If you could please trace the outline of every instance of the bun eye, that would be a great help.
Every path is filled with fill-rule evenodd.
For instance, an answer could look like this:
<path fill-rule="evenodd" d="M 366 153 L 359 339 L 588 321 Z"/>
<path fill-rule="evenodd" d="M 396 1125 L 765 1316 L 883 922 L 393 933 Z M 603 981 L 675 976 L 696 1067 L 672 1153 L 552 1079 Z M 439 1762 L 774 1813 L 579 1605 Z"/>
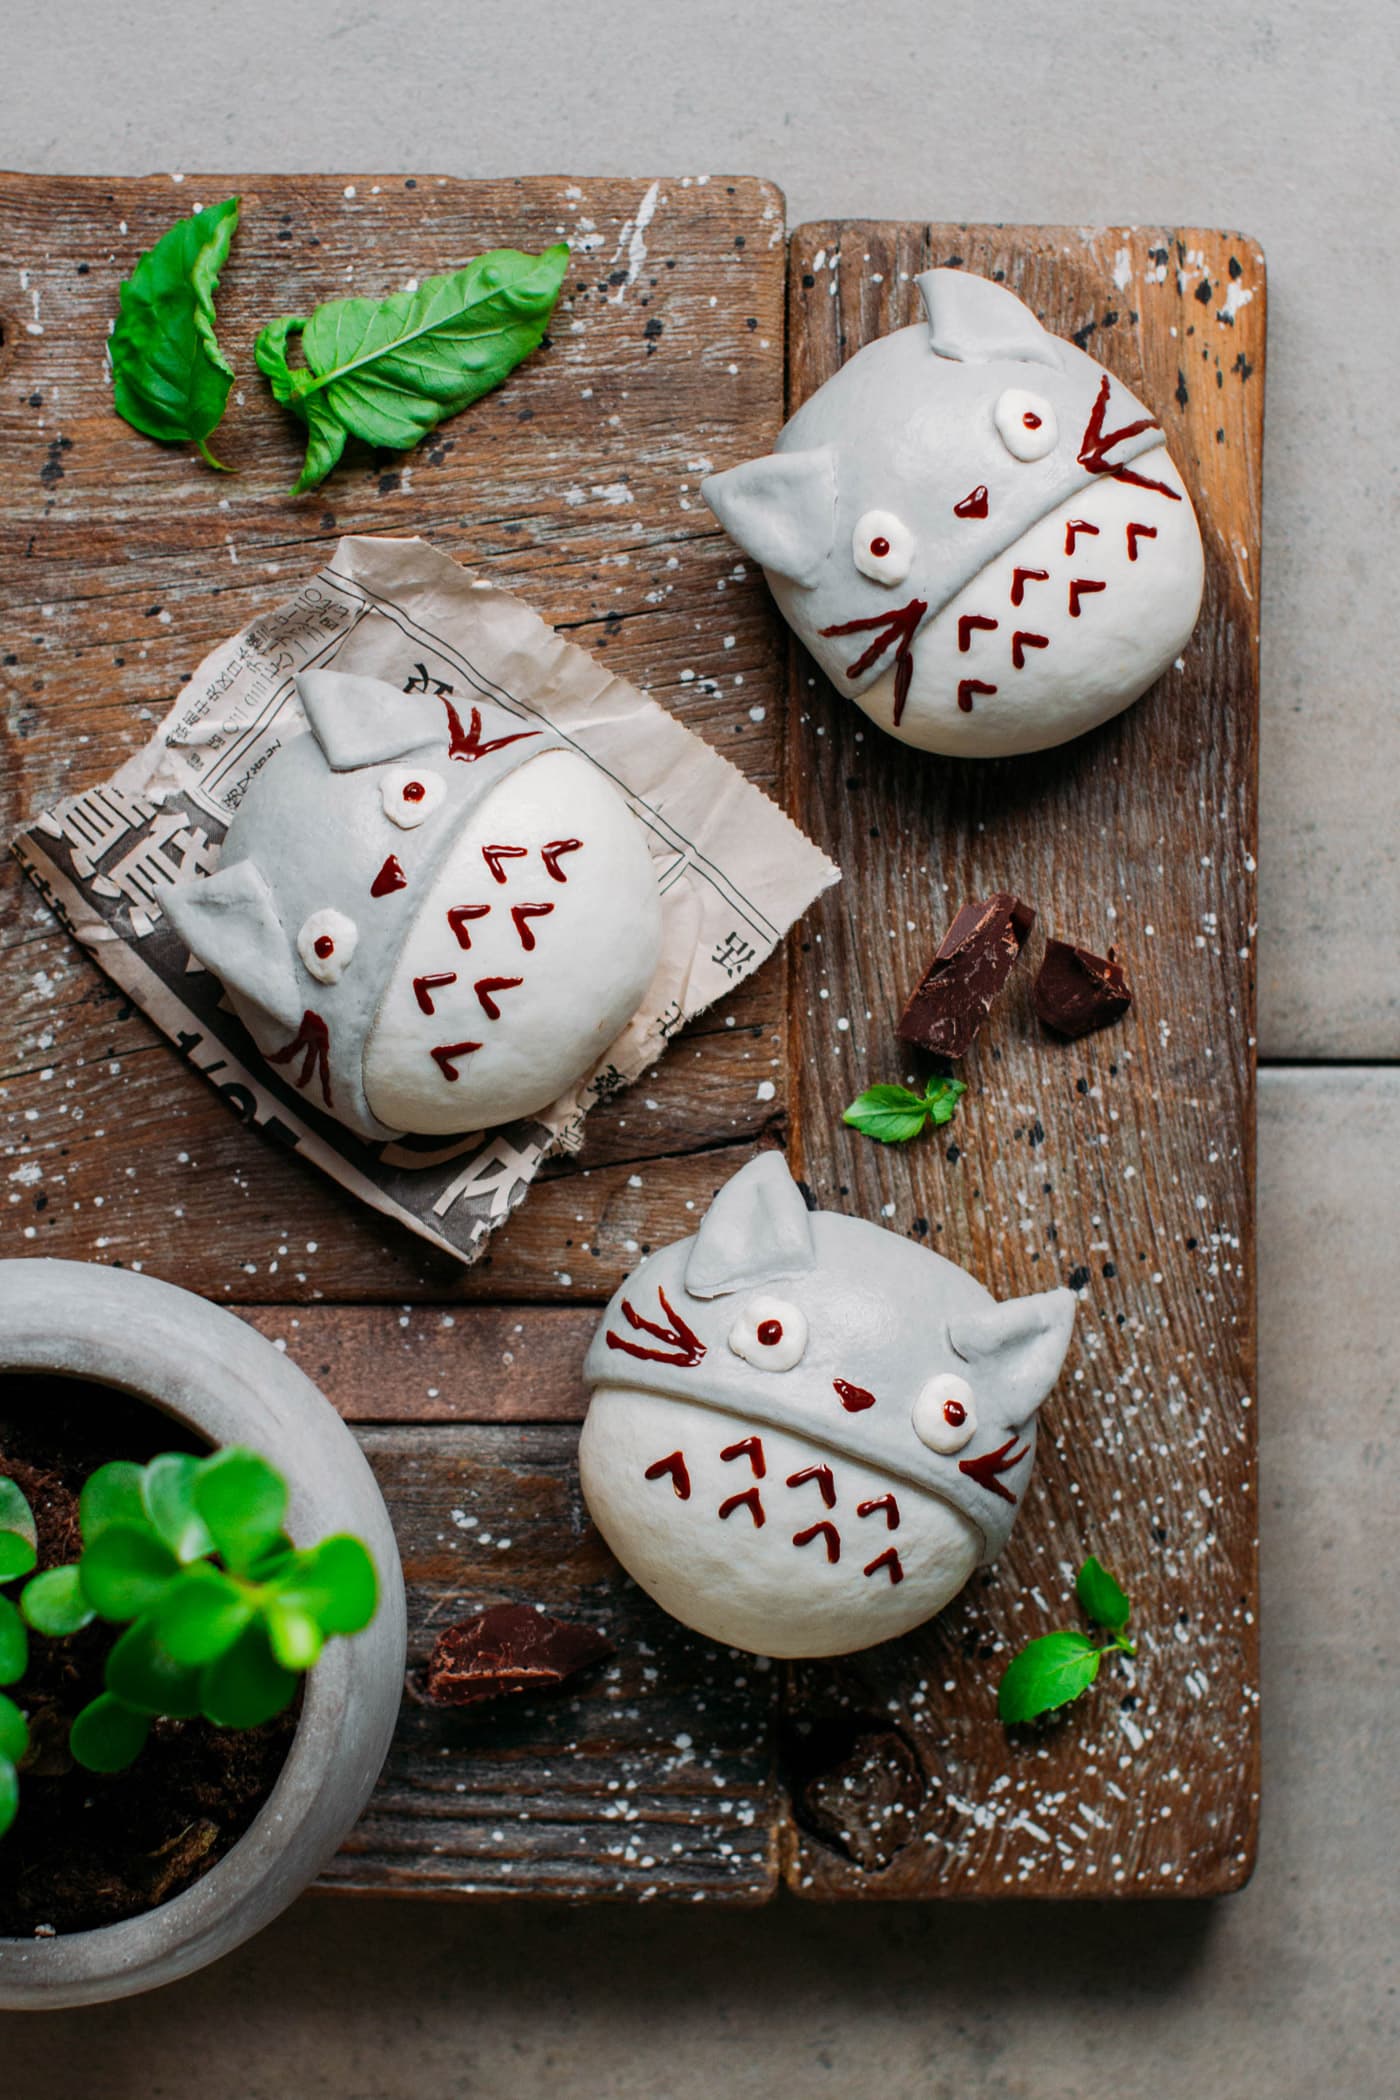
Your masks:
<path fill-rule="evenodd" d="M 773 1297 L 759 1295 L 749 1299 L 728 1337 L 730 1349 L 747 1362 L 765 1370 L 786 1371 L 795 1367 L 805 1353 L 808 1335 L 807 1318 L 796 1306 Z"/>
<path fill-rule="evenodd" d="M 313 913 L 305 920 L 297 935 L 296 947 L 303 965 L 317 981 L 327 985 L 336 983 L 353 958 L 358 940 L 358 931 L 354 922 L 337 910 L 327 908 Z"/>
<path fill-rule="evenodd" d="M 973 1436 L 977 1427 L 977 1415 L 972 1388 L 967 1380 L 954 1373 L 942 1373 L 928 1380 L 917 1397 L 912 1413 L 913 1427 L 920 1440 L 935 1453 L 948 1455 L 960 1450 Z"/>
<path fill-rule="evenodd" d="M 381 781 L 381 794 L 385 813 L 392 822 L 404 829 L 416 828 L 439 806 L 445 793 L 445 783 L 439 774 L 421 768 L 397 767 L 384 772 Z"/>
<path fill-rule="evenodd" d="M 893 513 L 881 509 L 864 513 L 854 529 L 852 547 L 853 561 L 862 574 L 883 585 L 892 587 L 903 582 L 912 568 L 915 550 L 914 536 L 906 525 Z"/>
<path fill-rule="evenodd" d="M 1053 451 L 1058 441 L 1058 428 L 1054 409 L 1044 397 L 1016 388 L 1004 390 L 996 403 L 994 418 L 997 430 L 1008 451 L 1017 459 L 1024 462 L 1038 461 Z"/>

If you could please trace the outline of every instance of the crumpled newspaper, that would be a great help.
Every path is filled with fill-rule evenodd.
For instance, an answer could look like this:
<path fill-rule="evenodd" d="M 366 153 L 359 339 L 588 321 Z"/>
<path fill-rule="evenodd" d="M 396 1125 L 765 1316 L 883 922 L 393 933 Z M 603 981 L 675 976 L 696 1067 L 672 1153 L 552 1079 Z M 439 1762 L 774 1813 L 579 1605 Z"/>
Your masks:
<path fill-rule="evenodd" d="M 13 851 L 58 914 L 106 971 L 216 1087 L 236 1115 L 297 1149 L 358 1198 L 469 1264 L 553 1152 L 578 1149 L 588 1108 L 635 1080 L 686 1022 L 752 973 L 817 894 L 840 877 L 836 868 L 755 785 L 658 705 L 552 629 L 524 604 L 418 539 L 343 538 L 330 562 L 288 600 L 262 615 L 207 656 L 154 737 L 111 778 L 45 811 L 15 839 Z M 536 1118 L 454 1138 L 367 1144 L 325 1115 L 262 1059 L 210 973 L 196 966 L 162 914 L 162 894 L 172 883 L 212 872 L 230 819 L 267 758 L 304 724 L 292 679 L 305 667 L 331 665 L 421 691 L 485 697 L 525 719 L 542 719 L 619 785 L 648 835 L 664 903 L 662 957 L 642 1007 L 588 1076 Z"/>

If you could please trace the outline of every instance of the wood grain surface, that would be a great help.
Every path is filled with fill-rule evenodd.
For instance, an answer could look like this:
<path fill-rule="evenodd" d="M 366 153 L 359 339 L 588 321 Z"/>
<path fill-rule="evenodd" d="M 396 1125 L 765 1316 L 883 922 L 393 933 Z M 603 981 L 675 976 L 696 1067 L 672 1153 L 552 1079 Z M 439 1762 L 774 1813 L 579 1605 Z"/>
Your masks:
<path fill-rule="evenodd" d="M 885 1220 L 972 1269 L 1001 1296 L 1069 1283 L 1082 1298 L 1066 1375 L 1045 1410 L 1036 1478 L 1007 1551 L 927 1630 L 844 1663 L 793 1668 L 783 1730 L 837 1746 L 848 1766 L 814 1806 L 799 1786 L 784 1849 L 789 1883 L 812 1895 L 1209 1893 L 1239 1885 L 1253 1863 L 1258 1783 L 1254 1284 L 1254 860 L 1256 845 L 1258 554 L 1264 329 L 1264 261 L 1250 241 L 1204 230 L 1066 230 L 826 222 L 797 229 L 790 245 L 789 404 L 793 409 L 866 341 L 917 317 L 916 274 L 951 263 L 1004 279 L 1053 331 L 1078 341 L 1154 408 L 1197 505 L 1207 551 L 1201 622 L 1177 667 L 1124 717 L 1058 751 L 996 763 L 927 758 L 880 735 L 797 655 L 792 672 L 790 807 L 843 866 L 847 880 L 810 912 L 793 945 L 794 1152 L 819 1201 Z M 958 905 L 1006 888 L 1038 909 L 1034 940 L 961 1072 L 970 1090 L 938 1141 L 880 1148 L 840 1124 L 841 1109 L 873 1079 L 912 1079 L 917 1055 L 895 1041 L 896 1020 Z M 1092 1551 L 1118 1572 L 1133 1599 L 1140 1647 L 1056 1728 L 1004 1733 L 990 1695 L 1007 1655 L 1033 1634 L 1076 1623 L 1072 1571 Z M 1073 1045 L 1049 1036 L 1033 1017 L 1028 989 L 1047 932 L 1098 951 L 1116 943 L 1137 999 L 1126 1022 Z"/>
<path fill-rule="evenodd" d="M 766 184 L 299 176 L 134 182 L 0 178 L 0 601 L 7 824 L 107 771 L 144 738 L 200 655 L 351 530 L 421 532 L 521 591 L 773 789 L 847 872 L 779 958 L 680 1038 L 642 1083 L 592 1115 L 584 1152 L 553 1165 L 480 1264 L 463 1273 L 243 1129 L 72 945 L 11 868 L 0 912 L 11 996 L 0 1019 L 0 1107 L 8 1122 L 6 1253 L 49 1253 L 139 1265 L 229 1303 L 295 1357 L 358 1429 L 394 1513 L 409 1579 L 414 1670 L 440 1627 L 498 1600 L 532 1601 L 608 1631 L 618 1653 L 566 1695 L 441 1714 L 411 1696 L 372 1809 L 326 1879 L 341 1889 L 762 1901 L 780 1876 L 810 1896 L 1207 1893 L 1238 1884 L 1251 1862 L 1257 1802 L 1252 1244 L 1254 777 L 1264 270 L 1250 243 L 1217 234 L 823 224 L 793 236 L 788 304 L 792 406 L 872 334 L 912 317 L 912 275 L 935 260 L 1003 271 L 1052 329 L 1073 334 L 1154 405 L 1198 503 L 1207 549 L 1207 608 L 1180 667 L 1120 722 L 1048 758 L 966 766 L 920 756 L 881 738 L 786 645 L 764 591 L 697 501 L 700 475 L 769 447 L 782 417 L 785 259 L 781 201 Z M 715 1650 L 660 1614 L 619 1572 L 584 1519 L 573 1466 L 582 1351 L 598 1306 L 647 1247 L 678 1237 L 756 1145 L 786 1141 L 820 1201 L 876 1216 L 976 1269 L 1001 1294 L 1070 1281 L 1083 1297 L 1070 1371 L 1049 1410 L 1029 1506 L 1006 1554 L 930 1630 L 841 1664 L 775 1669 Z M 385 291 L 498 242 L 538 247 L 564 230 L 579 246 L 551 347 L 406 462 L 358 459 L 308 498 L 287 498 L 298 449 L 251 368 L 256 324 L 342 290 Z M 839 1111 L 871 1079 L 910 1076 L 893 1023 L 958 901 L 1005 884 L 1031 899 L 1044 932 L 1122 950 L 1138 1001 L 1126 1025 L 1069 1048 L 1038 1032 L 1024 963 L 965 1067 L 971 1090 L 942 1140 L 890 1152 L 842 1128 Z M 118 279 L 180 207 L 239 188 L 245 217 L 220 300 L 220 332 L 241 373 L 226 434 L 234 481 L 140 440 L 111 417 L 101 349 Z M 1095 1549 L 1131 1588 L 1141 1646 L 1059 1727 L 1010 1737 L 994 1721 L 994 1683 L 1010 1647 L 1075 1615 L 1072 1568 Z"/>

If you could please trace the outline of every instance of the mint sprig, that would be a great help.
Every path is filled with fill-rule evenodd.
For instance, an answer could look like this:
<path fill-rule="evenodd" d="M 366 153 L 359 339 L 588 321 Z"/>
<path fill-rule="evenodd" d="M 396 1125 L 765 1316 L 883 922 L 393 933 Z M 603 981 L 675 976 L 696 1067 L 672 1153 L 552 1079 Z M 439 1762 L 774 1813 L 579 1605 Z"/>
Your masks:
<path fill-rule="evenodd" d="M 1075 1585 L 1076 1597 L 1088 1620 L 1111 1636 L 1100 1645 L 1078 1630 L 1060 1630 L 1032 1639 L 1009 1663 L 998 1688 L 998 1717 L 1008 1726 L 1026 1722 L 1070 1704 L 1095 1681 L 1104 1655 L 1119 1652 L 1136 1655 L 1136 1643 L 1125 1634 L 1132 1607 L 1120 1584 L 1095 1556 L 1090 1556 L 1079 1569 Z"/>
<path fill-rule="evenodd" d="M 944 1125 L 951 1119 L 966 1088 L 965 1081 L 933 1077 L 922 1095 L 898 1084 L 877 1084 L 864 1091 L 844 1112 L 842 1122 L 883 1143 L 904 1143 L 922 1134 L 926 1127 Z"/>

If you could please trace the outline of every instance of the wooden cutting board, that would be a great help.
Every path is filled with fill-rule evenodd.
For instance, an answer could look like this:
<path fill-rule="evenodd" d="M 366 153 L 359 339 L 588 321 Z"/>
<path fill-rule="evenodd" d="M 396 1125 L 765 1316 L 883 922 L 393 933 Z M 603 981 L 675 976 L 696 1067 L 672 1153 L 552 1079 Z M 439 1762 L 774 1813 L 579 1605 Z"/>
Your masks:
<path fill-rule="evenodd" d="M 234 1306 L 285 1346 L 360 1428 L 401 1532 L 418 1664 L 441 1626 L 493 1600 L 527 1599 L 609 1628 L 618 1657 L 568 1697 L 444 1715 L 410 1700 L 379 1793 L 327 1880 L 345 1889 L 763 1900 L 781 1876 L 810 1894 L 1203 1893 L 1237 1884 L 1252 1858 L 1257 1780 L 1252 1369 L 1252 874 L 1264 276 L 1257 250 L 1226 235 L 828 225 L 795 234 L 787 295 L 793 403 L 871 333 L 909 316 L 910 276 L 933 260 L 1002 268 L 1052 328 L 1074 333 L 1157 407 L 1198 502 L 1207 545 L 1208 607 L 1181 669 L 1118 724 L 1048 760 L 962 768 L 900 752 L 794 666 L 766 595 L 697 499 L 701 476 L 769 447 L 783 416 L 786 253 L 779 193 L 752 179 L 456 182 L 427 175 L 120 180 L 0 177 L 0 670 L 6 697 L 5 825 L 106 773 L 143 740 L 206 648 L 315 567 L 341 531 L 419 532 L 510 586 L 661 699 L 788 805 L 846 867 L 846 882 L 758 977 L 677 1039 L 652 1075 L 591 1117 L 583 1153 L 554 1165 L 475 1269 L 462 1272 L 239 1127 L 6 870 L 1 935 L 12 990 L 0 1027 L 9 1202 L 0 1250 L 137 1264 Z M 1085 1292 L 1079 1337 L 1026 1515 L 1006 1558 L 929 1632 L 846 1664 L 787 1671 L 728 1656 L 667 1621 L 616 1571 L 581 1509 L 573 1465 L 582 1350 L 601 1304 L 644 1247 L 684 1234 L 718 1185 L 762 1142 L 789 1142 L 820 1199 L 866 1209 L 1017 1290 L 1070 1280 Z M 406 461 L 359 458 L 306 498 L 288 498 L 299 448 L 251 364 L 257 324 L 349 290 L 378 295 L 493 245 L 541 246 L 565 233 L 576 258 L 549 348 Z M 892 1021 L 959 896 L 1006 883 L 1024 890 L 1054 930 L 1093 941 L 1111 903 L 1139 1002 L 1129 1026 L 1071 1051 L 1040 1041 L 1018 986 L 978 1044 L 952 1142 L 891 1155 L 842 1129 L 838 1110 L 869 1079 L 898 1070 Z M 244 218 L 220 296 L 220 333 L 241 374 L 220 447 L 236 480 L 142 441 L 112 417 L 101 352 L 118 280 L 179 210 L 239 190 Z M 1094 1549 L 1120 1569 L 1137 1603 L 1143 1649 L 1132 1681 L 1116 1666 L 1065 1726 L 1023 1743 L 995 1724 L 991 1695 L 1006 1647 L 1064 1620 L 1072 1562 Z"/>

